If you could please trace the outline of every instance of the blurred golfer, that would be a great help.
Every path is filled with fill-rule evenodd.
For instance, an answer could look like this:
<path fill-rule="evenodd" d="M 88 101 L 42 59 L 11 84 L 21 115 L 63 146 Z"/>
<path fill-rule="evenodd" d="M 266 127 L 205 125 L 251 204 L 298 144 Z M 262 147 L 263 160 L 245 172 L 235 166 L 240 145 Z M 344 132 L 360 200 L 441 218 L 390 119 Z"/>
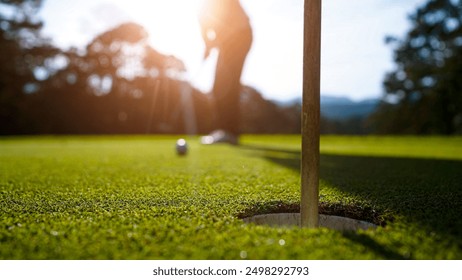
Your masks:
<path fill-rule="evenodd" d="M 205 46 L 204 60 L 208 57 L 212 49 L 218 50 L 218 56 L 213 87 L 212 92 L 217 125 L 219 129 L 206 136 L 202 137 L 202 144 L 227 143 L 237 145 L 239 140 L 239 109 L 241 86 L 240 79 L 244 63 L 252 43 L 252 32 L 249 19 L 244 10 L 240 4 L 239 0 L 204 0 L 204 4 L 200 13 L 200 23 Z"/>

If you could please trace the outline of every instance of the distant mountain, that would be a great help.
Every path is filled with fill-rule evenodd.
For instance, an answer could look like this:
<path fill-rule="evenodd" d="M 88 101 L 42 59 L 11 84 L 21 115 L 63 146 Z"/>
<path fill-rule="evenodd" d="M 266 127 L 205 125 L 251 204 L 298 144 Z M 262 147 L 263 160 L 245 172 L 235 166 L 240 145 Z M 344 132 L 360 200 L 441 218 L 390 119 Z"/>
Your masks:
<path fill-rule="evenodd" d="M 325 95 L 321 95 L 321 105 L 338 104 L 336 105 L 345 104 L 351 104 L 353 101 L 350 99 L 346 97 L 341 97 Z"/>
<path fill-rule="evenodd" d="M 327 95 L 321 95 L 321 115 L 325 118 L 333 120 L 343 120 L 353 118 L 363 118 L 368 116 L 374 112 L 377 108 L 378 104 L 380 103 L 380 99 L 367 99 L 359 101 L 354 101 L 346 97 L 342 97 Z M 295 104 L 301 104 L 301 98 L 290 99 L 292 100 L 282 101 L 272 101 L 280 106 L 289 106 Z"/>
<path fill-rule="evenodd" d="M 377 108 L 378 104 L 380 103 L 380 99 L 367 99 L 359 101 L 354 101 L 348 98 L 344 97 L 325 96 L 321 96 L 321 115 L 326 118 L 334 120 L 341 120 L 353 118 L 357 117 L 362 118 L 366 117 L 373 113 Z"/>

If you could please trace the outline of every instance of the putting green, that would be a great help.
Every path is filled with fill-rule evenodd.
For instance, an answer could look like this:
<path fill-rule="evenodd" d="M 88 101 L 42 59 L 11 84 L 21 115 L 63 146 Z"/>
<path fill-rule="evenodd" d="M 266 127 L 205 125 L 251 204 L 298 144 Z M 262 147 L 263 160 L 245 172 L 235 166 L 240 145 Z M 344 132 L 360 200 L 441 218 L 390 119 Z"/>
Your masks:
<path fill-rule="evenodd" d="M 0 259 L 241 259 L 243 255 L 248 259 L 462 259 L 462 222 L 459 218 L 462 208 L 462 172 L 462 142 L 460 137 L 321 137 L 321 154 L 320 208 L 324 214 L 357 218 L 382 225 L 375 230 L 348 232 L 325 229 L 276 228 L 243 223 L 242 218 L 260 214 L 297 212 L 300 200 L 300 136 L 257 136 L 245 135 L 240 146 L 201 146 L 197 137 L 187 137 L 188 151 L 186 156 L 178 156 L 175 147 L 178 136 L 162 136 L 10 137 L 0 138 Z"/>

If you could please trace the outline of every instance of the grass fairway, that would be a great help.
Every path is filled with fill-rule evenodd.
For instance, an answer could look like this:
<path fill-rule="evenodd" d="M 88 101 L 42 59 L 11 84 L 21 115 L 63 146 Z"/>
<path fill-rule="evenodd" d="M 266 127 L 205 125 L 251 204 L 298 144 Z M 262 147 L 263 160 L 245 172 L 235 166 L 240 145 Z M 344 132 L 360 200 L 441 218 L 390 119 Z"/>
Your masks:
<path fill-rule="evenodd" d="M 0 138 L 0 259 L 462 259 L 462 138 L 374 137 L 322 137 L 321 142 L 321 212 L 360 218 L 384 225 L 377 230 L 344 233 L 326 229 L 274 228 L 244 224 L 239 218 L 259 213 L 298 211 L 300 192 L 300 136 L 244 136 L 242 146 L 201 146 L 197 138 L 189 138 L 190 153 L 185 157 L 175 155 L 175 137 L 157 136 L 41 137 Z"/>

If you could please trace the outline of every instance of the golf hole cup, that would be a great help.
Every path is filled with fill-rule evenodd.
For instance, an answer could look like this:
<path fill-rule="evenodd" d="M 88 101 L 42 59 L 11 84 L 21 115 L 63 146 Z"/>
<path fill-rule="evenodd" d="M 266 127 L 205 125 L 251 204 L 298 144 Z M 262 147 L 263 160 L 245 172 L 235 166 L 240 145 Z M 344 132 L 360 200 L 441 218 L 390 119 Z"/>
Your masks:
<path fill-rule="evenodd" d="M 187 149 L 188 151 L 187 144 L 187 143 L 185 139 L 178 139 L 176 143 L 176 151 L 179 156 L 183 156 L 187 154 Z"/>

